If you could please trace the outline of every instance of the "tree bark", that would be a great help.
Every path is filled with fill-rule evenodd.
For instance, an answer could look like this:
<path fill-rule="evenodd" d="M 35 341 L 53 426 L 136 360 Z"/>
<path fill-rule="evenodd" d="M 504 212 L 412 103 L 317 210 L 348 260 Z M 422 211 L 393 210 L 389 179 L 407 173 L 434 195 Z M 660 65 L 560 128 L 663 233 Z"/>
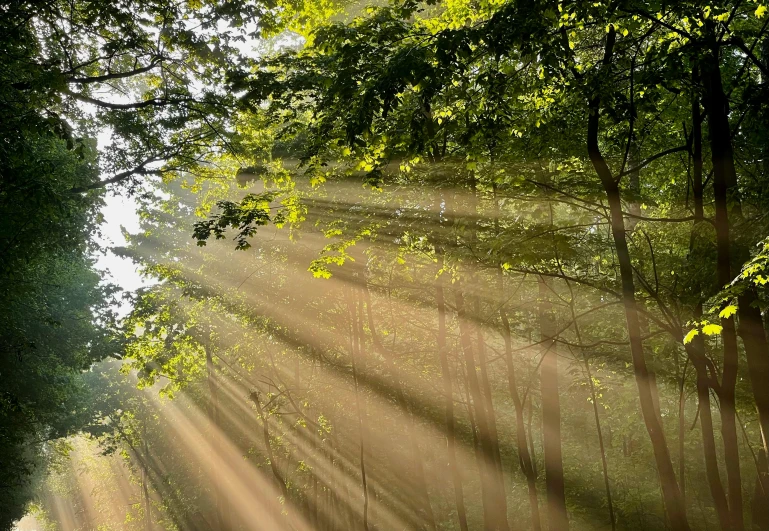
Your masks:
<path fill-rule="evenodd" d="M 626 319 L 635 379 L 639 392 L 639 397 L 643 419 L 650 438 L 661 483 L 664 503 L 673 531 L 689 531 L 689 527 L 663 429 L 655 410 L 641 334 L 635 291 L 632 263 L 630 257 L 625 230 L 621 199 L 618 183 L 612 174 L 601 153 L 598 142 L 598 135 L 600 112 L 600 96 L 597 94 L 590 99 L 587 141 L 587 148 L 590 159 L 606 193 L 609 206 L 611 229 L 619 263 L 624 310 Z M 606 46 L 603 61 L 603 70 L 608 75 L 611 63 L 616 35 L 615 29 L 612 25 L 607 33 Z"/>
<path fill-rule="evenodd" d="M 540 531 L 541 527 L 536 480 L 536 473 L 529 450 L 526 435 L 523 407 L 517 388 L 517 381 L 512 352 L 512 345 L 509 320 L 503 305 L 500 309 L 500 317 L 502 325 L 502 333 L 505 345 L 505 359 L 507 366 L 507 372 L 508 388 L 514 404 L 516 419 L 516 441 L 520 467 L 527 481 L 528 494 L 533 531 Z"/>
<path fill-rule="evenodd" d="M 477 347 L 479 367 L 481 376 L 482 390 L 489 426 L 489 430 L 494 458 L 496 480 L 501 487 L 503 496 L 506 498 L 504 482 L 504 475 L 502 465 L 496 416 L 493 403 L 492 390 L 488 369 L 484 336 L 483 330 L 481 326 L 476 324 L 474 326 L 477 336 Z M 480 306 L 478 298 L 475 296 L 476 315 L 480 316 Z"/>
<path fill-rule="evenodd" d="M 415 424 L 414 417 L 405 396 L 391 351 L 382 344 L 377 333 L 373 315 L 371 298 L 368 286 L 364 285 L 364 292 L 369 330 L 375 350 L 381 355 L 385 362 L 392 381 L 393 390 L 399 407 L 405 418 L 406 435 L 409 445 L 411 464 L 414 473 L 415 487 L 415 511 L 419 516 L 419 526 L 426 526 L 430 529 L 435 529 L 435 520 L 429 498 L 421 455 L 415 432 Z"/>
<path fill-rule="evenodd" d="M 369 531 L 369 491 L 366 472 L 366 448 L 368 443 L 367 426 L 365 419 L 366 414 L 364 402 L 360 395 L 359 380 L 359 369 L 358 364 L 361 345 L 356 308 L 357 303 L 355 295 L 355 288 L 351 288 L 348 303 L 350 319 L 351 333 L 350 337 L 351 349 L 351 360 L 356 408 L 358 419 L 358 427 L 360 443 L 359 460 L 359 464 L 361 476 L 363 500 L 363 515 L 362 526 L 365 531 Z"/>
<path fill-rule="evenodd" d="M 442 376 L 444 409 L 445 413 L 448 461 L 454 489 L 454 498 L 461 531 L 468 531 L 468 527 L 464 499 L 462 481 L 456 457 L 456 423 L 454 413 L 454 403 L 446 335 L 446 311 L 444 289 L 441 277 L 436 280 L 436 302 L 438 314 L 438 327 L 437 344 Z"/>
<path fill-rule="evenodd" d="M 731 132 L 728 119 L 728 102 L 721 83 L 718 47 L 713 47 L 711 59 L 703 65 L 703 75 L 707 97 L 708 128 L 712 159 L 717 257 L 717 273 L 718 289 L 722 288 L 731 282 L 732 241 L 730 235 L 730 212 L 736 219 L 742 216 L 737 196 L 738 192 L 731 140 Z M 744 530 L 742 494 L 735 406 L 735 393 L 738 371 L 738 346 L 734 317 L 721 319 L 724 359 L 720 397 L 722 425 L 728 486 L 728 494 L 732 528 L 736 531 Z M 739 313 L 741 320 L 751 320 L 750 310 Z M 761 335 L 765 333 L 761 324 Z"/>
<path fill-rule="evenodd" d="M 503 489 L 498 480 L 498 476 L 496 472 L 496 459 L 488 421 L 477 373 L 472 346 L 472 338 L 465 307 L 461 285 L 457 285 L 455 291 L 455 302 L 460 331 L 460 341 L 464 355 L 467 381 L 469 391 L 472 401 L 475 420 L 478 430 L 478 435 L 480 446 L 480 454 L 479 467 L 485 519 L 485 528 L 489 531 L 505 531 L 509 529 L 506 512 L 506 502 Z"/>
<path fill-rule="evenodd" d="M 207 376 L 207 382 L 209 390 L 210 398 L 208 414 L 212 432 L 212 447 L 217 449 L 220 435 L 219 432 L 219 411 L 218 388 L 210 347 L 206 345 L 205 349 Z M 223 494 L 221 490 L 223 478 L 217 473 L 214 479 L 214 489 L 216 512 L 216 517 L 218 528 L 223 530 L 227 529 L 227 522 L 225 514 L 225 508 L 226 502 Z"/>
<path fill-rule="evenodd" d="M 558 356 L 556 340 L 557 332 L 547 285 L 541 276 L 538 280 L 539 296 L 538 307 L 542 346 L 544 350 L 540 376 L 544 449 L 544 458 L 549 530 L 567 531 L 569 527 L 565 501 L 565 487 L 562 458 L 560 404 L 558 381 Z"/>

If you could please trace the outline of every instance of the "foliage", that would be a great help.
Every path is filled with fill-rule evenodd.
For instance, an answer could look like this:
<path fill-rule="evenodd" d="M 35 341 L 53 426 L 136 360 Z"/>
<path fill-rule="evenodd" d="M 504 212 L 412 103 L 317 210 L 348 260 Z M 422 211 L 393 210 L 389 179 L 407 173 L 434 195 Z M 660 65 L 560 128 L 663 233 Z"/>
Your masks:
<path fill-rule="evenodd" d="M 61 7 L 69 18 L 41 9 L 39 26 L 21 24 L 48 62 L 19 58 L 33 84 L 1 89 L 24 95 L 37 117 L 23 146 L 35 157 L 4 155 L 17 178 L 4 204 L 16 226 L 4 240 L 37 238 L 38 246 L 18 246 L 8 274 L 60 252 L 84 271 L 97 198 L 89 189 L 154 174 L 165 177 L 141 201 L 142 228 L 122 251 L 159 283 L 138 292 L 119 336 L 125 378 L 135 376 L 142 393 L 131 395 L 110 376 L 91 386 L 104 391 L 97 413 L 112 420 L 92 430 L 167 502 L 167 507 L 146 497 L 137 506 L 150 524 L 193 528 L 188 508 L 197 504 L 210 527 L 248 528 L 255 520 L 243 492 L 256 492 L 266 527 L 472 529 L 538 528 L 541 512 L 550 528 L 674 529 L 767 527 L 769 403 L 769 344 L 766 336 L 767 174 L 769 18 L 760 2 L 521 2 L 452 0 L 441 4 L 408 1 L 367 8 L 355 18 L 330 21 L 333 5 L 217 3 Z M 88 290 L 63 295 L 98 317 L 72 339 L 68 370 L 81 370 L 103 355 L 99 310 L 109 291 L 86 274 Z M 72 117 L 74 100 L 98 107 L 95 117 L 78 116 L 77 131 L 109 126 L 114 144 L 98 163 L 114 177 L 99 180 L 91 146 L 61 133 L 67 124 L 44 113 L 33 98 L 56 102 L 56 111 Z M 283 46 L 256 59 L 240 56 L 237 40 L 276 34 L 286 26 L 306 35 L 305 46 Z M 33 160 L 52 169 L 48 202 L 20 193 L 33 177 Z M 96 28 L 100 38 L 62 39 L 64 19 Z M 107 79 L 134 98 L 126 105 L 101 98 Z M 45 417 L 52 434 L 69 433 L 80 422 L 62 427 Z M 23 216 L 33 200 L 46 204 L 37 218 Z M 8 317 L 39 325 L 36 315 L 13 311 Z M 157 390 L 173 400 L 160 407 L 147 396 Z M 42 274 L 67 272 L 56 260 Z M 37 336 L 22 326 L 17 344 Z"/>

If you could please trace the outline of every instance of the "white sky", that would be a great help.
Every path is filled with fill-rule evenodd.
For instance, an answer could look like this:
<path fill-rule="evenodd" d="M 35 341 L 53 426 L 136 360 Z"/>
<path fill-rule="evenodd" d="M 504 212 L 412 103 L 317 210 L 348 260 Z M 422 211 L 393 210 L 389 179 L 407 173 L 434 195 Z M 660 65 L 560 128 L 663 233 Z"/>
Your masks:
<path fill-rule="evenodd" d="M 126 246 L 127 242 L 123 235 L 123 229 L 132 234 L 138 233 L 140 229 L 139 217 L 137 211 L 139 206 L 134 199 L 128 196 L 123 188 L 110 186 L 105 195 L 105 204 L 101 210 L 104 220 L 101 229 L 102 237 L 96 240 L 106 252 L 97 254 L 96 269 L 103 272 L 103 278 L 105 282 L 111 282 L 126 291 L 133 291 L 139 288 L 154 283 L 149 279 L 143 278 L 138 271 L 138 267 L 132 260 L 118 256 L 110 250 L 114 247 Z M 108 148 L 111 142 L 110 130 L 103 130 L 97 136 L 97 147 L 100 153 Z M 125 316 L 131 309 L 129 305 L 122 303 L 116 309 L 121 316 Z M 102 175 L 101 179 L 109 177 Z"/>
<path fill-rule="evenodd" d="M 103 280 L 117 285 L 125 291 L 132 291 L 152 283 L 140 275 L 136 264 L 129 259 L 118 256 L 109 249 L 113 247 L 125 246 L 127 242 L 123 236 L 122 231 L 124 227 L 130 234 L 139 232 L 139 217 L 137 213 L 138 206 L 133 199 L 110 191 L 105 198 L 105 204 L 101 211 L 105 220 L 101 227 L 102 238 L 97 239 L 106 251 L 97 256 L 96 268 L 103 272 Z M 117 310 L 122 317 L 132 309 L 123 303 Z"/>

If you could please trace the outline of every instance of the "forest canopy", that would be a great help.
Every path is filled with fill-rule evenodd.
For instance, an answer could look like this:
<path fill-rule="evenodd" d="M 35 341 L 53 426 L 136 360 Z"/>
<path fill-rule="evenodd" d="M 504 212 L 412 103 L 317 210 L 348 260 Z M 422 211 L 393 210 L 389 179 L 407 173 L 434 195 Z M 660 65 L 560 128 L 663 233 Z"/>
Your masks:
<path fill-rule="evenodd" d="M 115 2 L 73 0 L 0 3 L 0 213 L 0 346 L 0 527 L 10 529 L 276 530 L 467 530 L 671 529 L 769 530 L 769 291 L 769 7 L 760 0 L 717 2 L 482 0 L 355 2 L 266 0 Z M 123 232 L 127 244 L 107 250 L 101 239 L 108 193 L 131 198 L 140 230 Z M 135 264 L 148 283 L 123 294 L 97 264 L 106 251 Z"/>

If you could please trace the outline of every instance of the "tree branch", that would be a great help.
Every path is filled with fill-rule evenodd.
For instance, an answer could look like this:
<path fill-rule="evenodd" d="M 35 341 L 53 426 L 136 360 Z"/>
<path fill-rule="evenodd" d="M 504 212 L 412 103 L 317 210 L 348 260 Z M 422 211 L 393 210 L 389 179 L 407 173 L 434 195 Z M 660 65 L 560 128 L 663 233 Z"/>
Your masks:
<path fill-rule="evenodd" d="M 739 37 L 734 37 L 734 38 L 726 40 L 721 43 L 724 45 L 733 45 L 739 49 L 759 68 L 763 75 L 769 77 L 769 70 L 755 55 L 752 50 L 748 48 L 743 40 Z"/>
<path fill-rule="evenodd" d="M 644 160 L 637 166 L 621 172 L 617 175 L 616 179 L 618 180 L 625 176 L 638 171 L 652 162 L 658 159 L 663 157 L 677 152 L 688 151 L 688 145 L 684 145 L 682 146 L 674 147 L 656 154 Z"/>
<path fill-rule="evenodd" d="M 153 106 L 160 107 L 173 104 L 193 102 L 196 101 L 192 98 L 186 97 L 178 99 L 162 98 L 154 98 L 140 102 L 123 104 L 107 102 L 93 98 L 84 94 L 75 92 L 65 89 L 64 92 L 69 95 L 80 101 L 98 106 L 99 107 L 115 110 L 126 110 L 139 109 Z"/>
<path fill-rule="evenodd" d="M 81 84 L 101 83 L 106 81 L 131 77 L 148 72 L 152 70 L 159 65 L 163 61 L 157 60 L 150 63 L 149 65 L 126 72 L 121 72 L 111 73 L 99 76 L 87 77 L 70 77 L 66 80 L 68 83 Z"/>
<path fill-rule="evenodd" d="M 119 173 L 110 178 L 103 180 L 81 187 L 75 187 L 70 190 L 71 193 L 81 193 L 106 187 L 108 185 L 118 183 L 126 180 L 135 175 L 159 175 L 165 172 L 162 170 L 157 170 L 147 169 L 146 166 L 154 162 L 158 162 L 164 159 L 160 158 L 149 158 L 136 167 Z"/>

